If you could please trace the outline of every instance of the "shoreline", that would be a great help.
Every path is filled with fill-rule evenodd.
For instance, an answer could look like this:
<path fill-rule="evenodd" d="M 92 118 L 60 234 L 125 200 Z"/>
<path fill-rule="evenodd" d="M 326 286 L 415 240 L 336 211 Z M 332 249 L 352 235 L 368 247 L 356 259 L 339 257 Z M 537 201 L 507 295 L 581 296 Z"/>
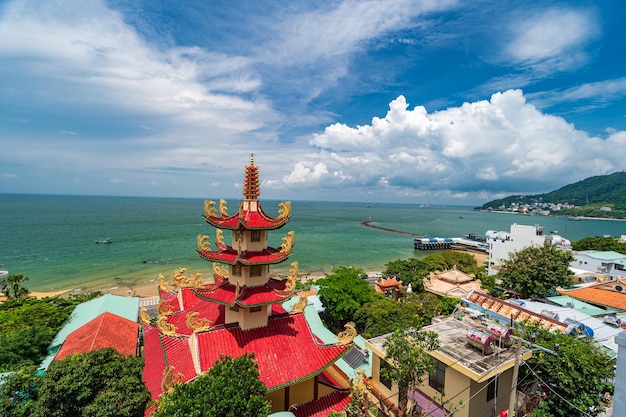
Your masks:
<path fill-rule="evenodd" d="M 85 288 L 74 288 L 55 291 L 31 291 L 28 296 L 40 299 L 45 297 L 68 296 L 76 294 L 86 294 L 99 291 L 103 294 L 111 294 L 121 296 L 125 296 L 143 298 L 158 296 L 158 282 L 157 278 L 143 277 L 139 277 L 134 279 L 123 282 L 115 282 L 116 278 L 112 278 L 97 285 L 89 286 Z M 329 275 L 329 273 L 319 271 L 315 272 L 298 274 L 299 280 L 304 283 L 309 280 L 316 281 Z M 467 253 L 473 256 L 476 260 L 478 266 L 484 265 L 488 257 L 488 254 L 470 252 L 461 250 L 451 250 L 456 252 Z M 385 268 L 369 268 L 364 272 L 370 276 L 382 273 Z M 165 277 L 168 284 L 172 285 L 171 274 Z M 276 277 L 285 277 L 287 274 L 277 273 L 272 275 Z M 7 299 L 2 295 L 0 295 L 0 303 Z"/>

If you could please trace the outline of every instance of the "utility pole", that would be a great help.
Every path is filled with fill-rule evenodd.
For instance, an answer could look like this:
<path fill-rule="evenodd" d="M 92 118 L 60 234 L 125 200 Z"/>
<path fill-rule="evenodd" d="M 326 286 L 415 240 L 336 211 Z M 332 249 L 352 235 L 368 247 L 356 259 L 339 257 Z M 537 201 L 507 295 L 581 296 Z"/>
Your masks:
<path fill-rule="evenodd" d="M 516 345 L 515 360 L 515 364 L 513 370 L 513 374 L 512 378 L 510 395 L 509 408 L 509 416 L 514 416 L 517 404 L 517 381 L 518 377 L 521 358 L 522 339 L 518 337 Z"/>

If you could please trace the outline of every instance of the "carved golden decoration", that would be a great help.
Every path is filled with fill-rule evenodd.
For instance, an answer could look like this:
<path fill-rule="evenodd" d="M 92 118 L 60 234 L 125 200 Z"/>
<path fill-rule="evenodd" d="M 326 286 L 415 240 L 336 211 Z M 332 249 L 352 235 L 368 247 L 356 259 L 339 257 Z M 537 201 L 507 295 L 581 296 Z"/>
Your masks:
<path fill-rule="evenodd" d="M 175 326 L 167 321 L 167 316 L 161 315 L 159 315 L 157 319 L 157 326 L 160 332 L 165 335 L 168 336 L 173 337 L 177 337 L 176 328 Z"/>
<path fill-rule="evenodd" d="M 158 279 L 158 284 L 161 290 L 165 291 L 169 291 L 169 287 L 163 275 L 161 274 L 159 274 Z"/>
<path fill-rule="evenodd" d="M 287 279 L 287 283 L 285 287 L 285 291 L 291 292 L 295 289 L 296 285 L 297 277 L 298 266 L 298 262 L 292 262 L 290 266 L 289 273 L 289 275 Z"/>
<path fill-rule="evenodd" d="M 367 414 L 366 409 L 367 411 L 369 407 L 369 403 L 368 392 L 367 387 L 365 383 L 366 376 L 364 370 L 360 369 L 356 371 L 357 377 L 351 380 L 352 386 L 352 395 L 356 402 L 357 409 L 361 410 L 363 415 Z"/>
<path fill-rule="evenodd" d="M 341 332 L 337 335 L 338 340 L 337 344 L 342 346 L 351 343 L 357 334 L 355 325 L 353 322 L 345 323 L 345 330 Z"/>
<path fill-rule="evenodd" d="M 161 300 L 158 305 L 157 310 L 158 311 L 159 315 L 168 316 L 172 314 L 173 314 L 173 307 L 166 302 L 165 300 Z"/>
<path fill-rule="evenodd" d="M 163 372 L 163 376 L 161 384 L 162 392 L 170 394 L 174 391 L 174 386 L 181 384 L 183 379 L 183 374 L 179 373 L 174 374 L 174 366 L 168 365 Z"/>
<path fill-rule="evenodd" d="M 150 318 L 145 307 L 141 307 L 139 314 L 140 314 L 141 321 L 146 324 L 150 324 Z"/>
<path fill-rule="evenodd" d="M 285 201 L 280 203 L 279 204 L 278 216 L 281 218 L 285 218 L 288 217 L 291 213 L 291 202 L 289 201 Z"/>
<path fill-rule="evenodd" d="M 204 286 L 204 281 L 202 278 L 202 273 L 198 272 L 194 272 L 190 278 L 190 282 L 192 287 L 196 288 L 200 288 Z"/>
<path fill-rule="evenodd" d="M 219 244 L 223 245 L 225 244 L 223 235 L 223 231 L 220 229 L 216 229 L 216 244 L 221 245 Z"/>
<path fill-rule="evenodd" d="M 303 312 L 306 307 L 308 303 L 308 300 L 306 296 L 301 296 L 297 302 L 293 304 L 291 312 L 292 314 L 299 313 Z"/>
<path fill-rule="evenodd" d="M 213 262 L 213 269 L 214 273 L 224 278 L 228 278 L 229 277 L 229 273 L 228 271 L 221 263 Z"/>
<path fill-rule="evenodd" d="M 207 235 L 198 235 L 197 240 L 197 244 L 199 249 L 205 251 L 211 250 L 210 249 L 210 245 L 209 238 Z"/>
<path fill-rule="evenodd" d="M 280 253 L 282 253 L 286 254 L 291 253 L 292 247 L 293 247 L 295 232 L 293 231 L 289 231 L 286 235 L 286 236 L 282 238 L 282 241 Z"/>
<path fill-rule="evenodd" d="M 217 215 L 217 211 L 215 207 L 215 201 L 211 200 L 205 200 L 204 205 L 204 211 L 206 216 L 209 217 L 216 217 Z"/>
<path fill-rule="evenodd" d="M 199 312 L 191 312 L 187 314 L 186 323 L 187 327 L 195 333 L 205 332 L 211 329 L 211 321 L 207 318 L 198 318 Z"/>
<path fill-rule="evenodd" d="M 235 293 L 235 297 L 238 298 L 240 294 L 240 280 L 237 280 L 236 283 Z"/>
<path fill-rule="evenodd" d="M 220 202 L 220 215 L 223 217 L 228 217 L 227 208 L 227 203 L 225 200 L 221 199 Z"/>
<path fill-rule="evenodd" d="M 172 278 L 175 285 L 179 288 L 184 288 L 193 287 L 198 288 L 204 286 L 204 282 L 202 278 L 202 274 L 198 272 L 193 273 L 191 277 L 187 277 L 184 273 L 188 270 L 185 268 L 180 268 L 173 273 Z"/>

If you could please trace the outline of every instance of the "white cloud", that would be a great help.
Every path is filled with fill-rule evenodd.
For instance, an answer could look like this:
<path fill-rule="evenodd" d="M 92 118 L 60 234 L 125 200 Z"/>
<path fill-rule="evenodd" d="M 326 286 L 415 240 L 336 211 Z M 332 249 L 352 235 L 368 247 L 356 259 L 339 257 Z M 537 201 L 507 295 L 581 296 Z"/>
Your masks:
<path fill-rule="evenodd" d="M 507 55 L 517 64 L 528 66 L 539 72 L 548 73 L 559 71 L 567 71 L 579 67 L 587 62 L 588 56 L 584 48 L 598 33 L 597 24 L 593 15 L 589 10 L 563 9 L 548 9 L 519 21 L 514 21 L 512 30 L 514 37 L 506 48 Z"/>
<path fill-rule="evenodd" d="M 577 130 L 562 118 L 544 114 L 528 103 L 520 90 L 511 90 L 492 95 L 490 100 L 476 101 L 429 114 L 421 105 L 409 110 L 405 98 L 401 96 L 390 103 L 389 110 L 384 118 L 374 117 L 369 125 L 350 127 L 343 124 L 333 124 L 311 138 L 310 143 L 319 149 L 317 155 L 311 155 L 306 164 L 301 161 L 284 180 L 287 185 L 317 182 L 321 177 L 306 167 L 324 163 L 324 172 L 334 173 L 325 177 L 325 186 L 344 187 L 347 183 L 357 189 L 380 186 L 398 195 L 423 192 L 451 199 L 478 198 L 499 193 L 550 191 L 571 182 L 617 169 L 621 166 L 621 155 L 626 154 L 626 132 L 614 132 L 605 140 Z"/>

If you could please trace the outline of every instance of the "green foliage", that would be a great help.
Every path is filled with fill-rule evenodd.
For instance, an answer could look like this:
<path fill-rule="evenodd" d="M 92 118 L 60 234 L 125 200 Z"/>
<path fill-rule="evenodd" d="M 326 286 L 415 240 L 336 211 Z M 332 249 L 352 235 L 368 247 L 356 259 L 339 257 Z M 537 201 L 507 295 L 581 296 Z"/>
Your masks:
<path fill-rule="evenodd" d="M 149 392 L 142 382 L 143 358 L 125 357 L 112 349 L 104 349 L 81 355 L 73 355 L 61 361 L 53 362 L 45 374 L 37 374 L 36 367 L 26 367 L 6 377 L 0 387 L 0 415 L 8 417 L 45 417 L 101 416 L 138 417 L 143 416 L 146 405 L 150 399 Z"/>
<path fill-rule="evenodd" d="M 381 369 L 382 375 L 397 383 L 399 391 L 399 407 L 403 416 L 407 408 L 407 391 L 416 389 L 427 375 L 433 372 L 435 361 L 427 352 L 439 348 L 438 335 L 434 332 L 422 332 L 413 328 L 405 331 L 397 331 L 390 335 L 383 345 L 386 350 L 386 359 L 391 365 Z"/>
<path fill-rule="evenodd" d="M 541 297 L 554 292 L 557 287 L 569 287 L 573 282 L 573 274 L 569 268 L 569 264 L 575 259 L 571 253 L 560 250 L 555 245 L 546 245 L 537 247 L 529 247 L 511 254 L 509 258 L 502 263 L 497 277 L 502 280 L 503 288 L 517 292 L 522 298 Z"/>
<path fill-rule="evenodd" d="M 8 298 L 19 298 L 23 296 L 28 294 L 29 292 L 26 288 L 22 286 L 22 283 L 28 280 L 28 276 L 21 274 L 12 274 L 4 278 L 0 279 L 0 291 Z"/>
<path fill-rule="evenodd" d="M 263 383 L 259 380 L 258 367 L 254 359 L 254 354 L 247 354 L 237 358 L 223 357 L 210 368 L 208 372 L 185 384 L 177 385 L 172 393 L 163 395 L 156 410 L 152 417 L 176 417 L 197 416 L 226 417 L 260 417 L 267 416 L 271 410 L 270 406 L 264 399 L 266 389 Z"/>
<path fill-rule="evenodd" d="M 601 251 L 614 251 L 626 255 L 626 243 L 621 243 L 618 239 L 610 237 L 587 237 L 577 241 L 572 242 L 572 249 L 576 251 L 594 250 Z"/>
<path fill-rule="evenodd" d="M 36 373 L 37 367 L 25 367 L 17 371 L 6 376 L 0 384 L 0 415 L 7 417 L 23 417 L 30 416 L 33 410 L 37 396 L 38 390 L 42 383 L 43 376 Z"/>
<path fill-rule="evenodd" d="M 520 368 L 520 378 L 529 378 L 538 377 L 541 394 L 545 393 L 545 397 L 539 410 L 533 415 L 540 416 L 554 415 L 560 417 L 572 415 L 580 415 L 580 410 L 588 411 L 590 407 L 601 408 L 601 396 L 607 389 L 606 381 L 614 379 L 614 361 L 610 359 L 602 349 L 589 338 L 576 338 L 557 332 L 553 333 L 536 326 L 531 326 L 525 330 L 523 337 L 528 340 L 532 333 L 536 344 L 552 351 L 558 346 L 558 351 L 555 355 L 539 350 L 534 352 L 532 358 L 527 361 L 527 366 Z"/>
<path fill-rule="evenodd" d="M 0 372 L 4 372 L 16 370 L 23 366 L 32 365 L 37 365 L 47 356 L 47 349 L 55 335 L 69 317 L 75 306 L 97 295 L 98 294 L 68 298 L 47 298 L 40 300 L 32 298 L 12 299 L 0 304 Z"/>
<path fill-rule="evenodd" d="M 446 251 L 427 256 L 422 259 L 411 258 L 406 260 L 396 260 L 385 264 L 386 269 L 383 271 L 383 275 L 390 277 L 394 277 L 405 285 L 411 284 L 414 292 L 420 292 L 424 291 L 423 282 L 423 278 L 433 271 L 440 270 L 450 269 L 455 266 L 461 271 L 467 274 L 471 274 L 480 275 L 485 267 L 477 265 L 476 259 L 471 254 L 454 251 Z"/>
<path fill-rule="evenodd" d="M 419 305 L 416 303 L 400 303 L 388 297 L 377 294 L 373 301 L 366 303 L 357 310 L 354 316 L 354 322 L 360 334 L 367 339 L 411 327 L 422 327 L 423 323 L 423 319 L 420 315 Z"/>
<path fill-rule="evenodd" d="M 360 269 L 356 269 L 349 267 L 341 266 L 334 269 L 332 274 L 316 282 L 320 287 L 318 292 L 320 300 L 325 308 L 324 314 L 330 321 L 332 325 L 341 325 L 354 320 L 354 316 L 357 310 L 366 303 L 370 302 L 374 299 L 375 290 L 369 286 L 368 282 L 359 277 L 364 271 Z"/>

